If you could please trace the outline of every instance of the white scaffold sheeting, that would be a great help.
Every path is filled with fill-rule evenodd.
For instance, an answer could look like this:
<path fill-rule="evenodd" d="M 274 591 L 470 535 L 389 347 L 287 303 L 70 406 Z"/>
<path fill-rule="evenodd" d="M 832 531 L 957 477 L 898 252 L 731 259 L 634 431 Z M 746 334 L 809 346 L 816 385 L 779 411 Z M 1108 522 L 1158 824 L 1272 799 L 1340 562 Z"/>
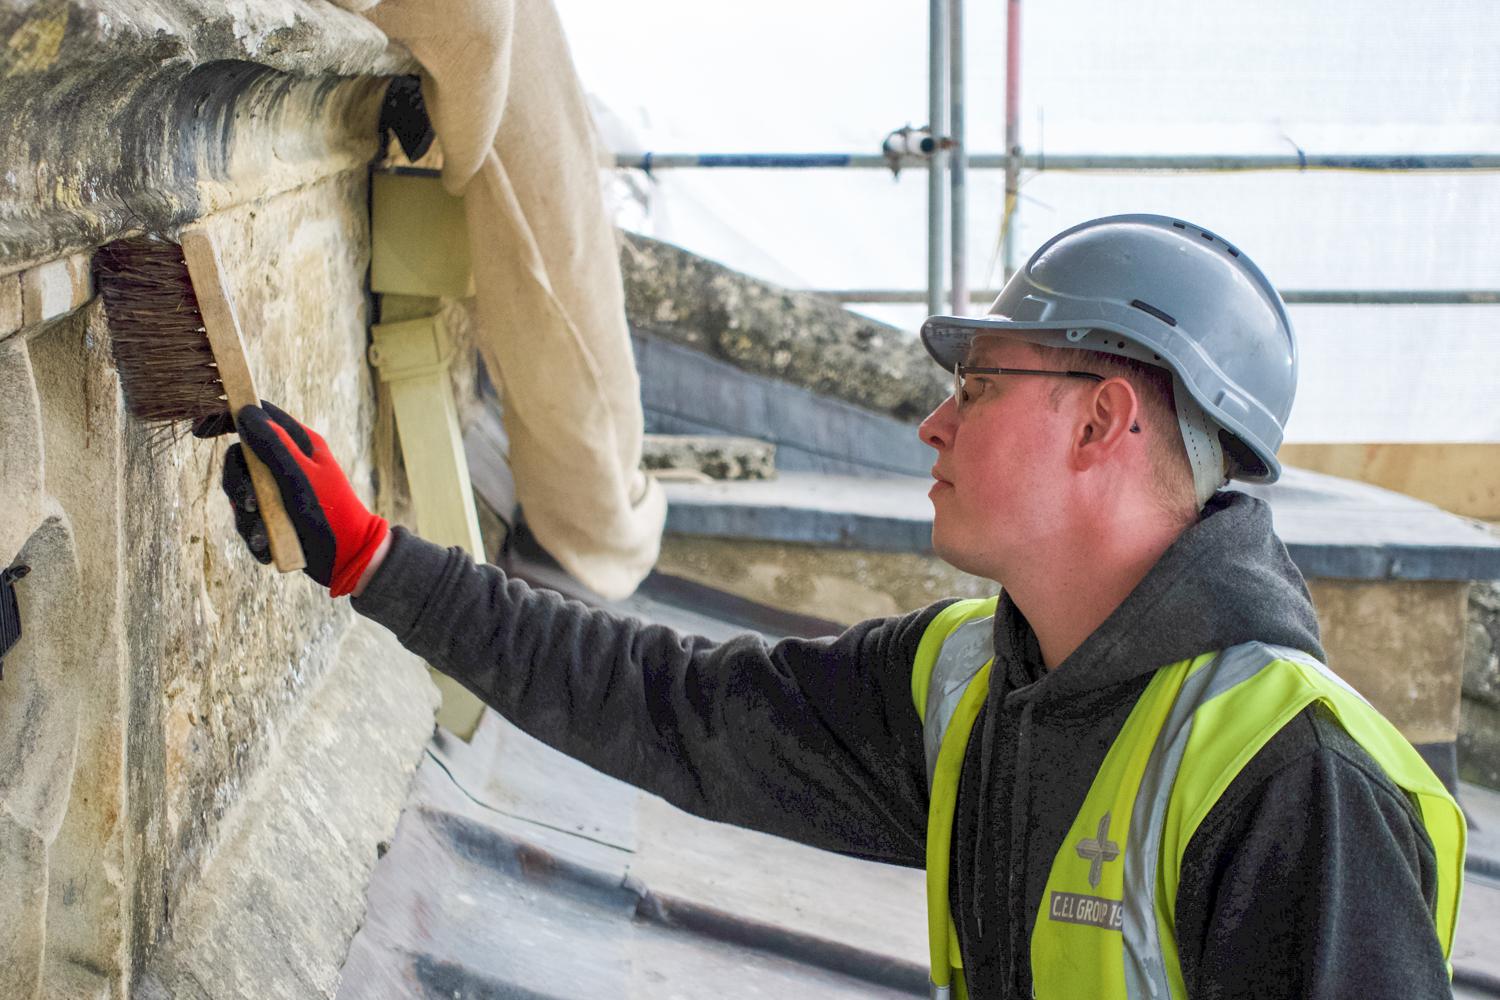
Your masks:
<path fill-rule="evenodd" d="M 1500 5 L 1481 0 L 1415 8 L 1395 0 L 1239 4 L 1177 0 L 1147 5 L 1067 0 L 1024 5 L 1021 137 L 1027 153 L 1495 153 L 1500 145 Z M 927 5 L 770 0 L 751 9 L 669 0 L 642 6 L 558 0 L 585 86 L 603 103 L 606 137 L 619 152 L 875 152 L 890 128 L 927 120 Z M 1086 218 L 1127 210 L 1180 215 L 1236 241 L 1284 289 L 1500 289 L 1500 173 L 1267 172 L 1246 174 L 1075 174 L 1024 172 L 1016 244 L 1023 257 L 1051 234 Z M 926 284 L 926 176 L 919 168 L 893 178 L 879 171 L 675 170 L 630 183 L 637 199 L 620 217 L 650 233 L 764 278 L 797 287 L 919 289 Z M 1287 435 L 1291 441 L 1500 441 L 1500 412 L 1492 385 L 1500 371 L 1500 306 L 1293 307 L 1305 355 L 1301 391 Z M 1003 150 L 1005 4 L 966 4 L 968 140 L 971 153 Z M 1002 177 L 998 171 L 969 171 L 970 287 L 997 285 Z M 915 330 L 923 307 L 869 306 L 860 310 Z"/>

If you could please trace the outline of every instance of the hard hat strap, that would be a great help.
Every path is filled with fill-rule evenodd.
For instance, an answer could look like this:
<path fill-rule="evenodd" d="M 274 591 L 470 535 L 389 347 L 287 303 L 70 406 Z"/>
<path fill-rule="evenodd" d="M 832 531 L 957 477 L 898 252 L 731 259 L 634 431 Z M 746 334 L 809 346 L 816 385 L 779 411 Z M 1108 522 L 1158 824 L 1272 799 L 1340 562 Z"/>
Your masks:
<path fill-rule="evenodd" d="M 1218 427 L 1211 421 L 1174 371 L 1173 378 L 1174 400 L 1179 426 L 1192 471 L 1197 506 L 1201 509 L 1228 478 L 1224 454 L 1218 435 Z"/>

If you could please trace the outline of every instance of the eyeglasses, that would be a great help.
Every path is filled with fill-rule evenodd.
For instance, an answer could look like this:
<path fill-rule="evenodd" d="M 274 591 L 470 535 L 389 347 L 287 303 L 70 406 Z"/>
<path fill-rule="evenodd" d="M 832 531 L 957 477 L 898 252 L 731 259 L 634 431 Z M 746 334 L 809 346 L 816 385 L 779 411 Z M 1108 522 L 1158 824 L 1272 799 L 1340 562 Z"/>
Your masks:
<path fill-rule="evenodd" d="M 960 364 L 954 366 L 953 397 L 957 411 L 962 414 L 966 407 L 978 397 L 979 392 L 969 392 L 967 379 L 973 375 L 998 376 L 1007 375 L 1029 375 L 1078 378 L 1101 382 L 1105 380 L 1103 376 L 1092 372 L 1040 370 L 1017 368 L 983 367 Z"/>

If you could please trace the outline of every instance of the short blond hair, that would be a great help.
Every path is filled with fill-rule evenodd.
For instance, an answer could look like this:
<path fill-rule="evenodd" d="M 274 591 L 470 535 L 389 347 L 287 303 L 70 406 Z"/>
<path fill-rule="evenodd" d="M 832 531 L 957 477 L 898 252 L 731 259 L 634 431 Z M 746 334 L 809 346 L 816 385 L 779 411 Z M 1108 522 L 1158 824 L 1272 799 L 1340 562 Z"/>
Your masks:
<path fill-rule="evenodd" d="M 1083 349 L 1032 345 L 1045 364 L 1069 370 L 1090 372 L 1107 378 L 1120 377 L 1132 384 L 1141 405 L 1140 421 L 1152 434 L 1150 449 L 1153 494 L 1165 512 L 1186 522 L 1195 520 L 1198 512 L 1193 473 L 1177 418 L 1172 373 L 1164 367 L 1109 353 Z M 1065 380 L 1051 393 L 1054 404 L 1059 405 L 1072 380 Z"/>

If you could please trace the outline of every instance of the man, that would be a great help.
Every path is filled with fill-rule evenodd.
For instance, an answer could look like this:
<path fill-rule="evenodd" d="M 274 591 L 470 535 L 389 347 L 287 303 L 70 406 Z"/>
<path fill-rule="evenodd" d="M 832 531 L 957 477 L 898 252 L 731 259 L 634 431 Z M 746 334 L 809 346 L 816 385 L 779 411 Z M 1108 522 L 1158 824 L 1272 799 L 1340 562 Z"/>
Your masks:
<path fill-rule="evenodd" d="M 1120 216 L 1079 225 L 1043 245 L 983 319 L 933 317 L 923 328 L 927 350 L 955 375 L 955 393 L 921 424 L 921 438 L 935 449 L 933 547 L 949 563 L 1002 584 L 999 600 L 943 603 L 896 618 L 864 622 L 833 638 L 765 644 L 750 635 L 719 644 L 589 610 L 387 526 L 364 510 L 318 436 L 270 405 L 241 412 L 240 433 L 276 474 L 317 578 L 537 738 L 691 812 L 859 857 L 927 868 L 934 995 L 1009 998 L 1445 997 L 1463 851 L 1463 820 L 1447 791 L 1389 725 L 1326 669 L 1308 593 L 1259 500 L 1220 488 L 1228 476 L 1271 482 L 1297 373 L 1291 329 L 1276 291 L 1240 251 L 1194 225 L 1155 216 Z M 256 536 L 241 452 L 230 449 L 224 481 L 247 537 Z"/>

